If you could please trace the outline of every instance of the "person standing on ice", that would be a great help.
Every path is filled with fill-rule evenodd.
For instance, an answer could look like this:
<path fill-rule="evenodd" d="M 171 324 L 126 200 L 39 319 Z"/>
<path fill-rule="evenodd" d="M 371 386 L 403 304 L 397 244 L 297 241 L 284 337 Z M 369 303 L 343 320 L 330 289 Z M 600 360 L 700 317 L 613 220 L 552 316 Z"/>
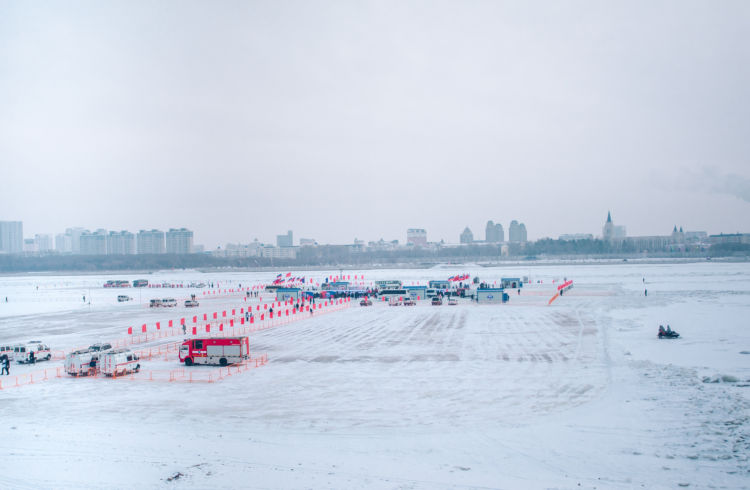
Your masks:
<path fill-rule="evenodd" d="M 0 370 L 0 375 L 9 375 L 9 359 L 7 355 L 3 354 L 0 358 L 0 362 L 2 365 L 2 370 Z"/>

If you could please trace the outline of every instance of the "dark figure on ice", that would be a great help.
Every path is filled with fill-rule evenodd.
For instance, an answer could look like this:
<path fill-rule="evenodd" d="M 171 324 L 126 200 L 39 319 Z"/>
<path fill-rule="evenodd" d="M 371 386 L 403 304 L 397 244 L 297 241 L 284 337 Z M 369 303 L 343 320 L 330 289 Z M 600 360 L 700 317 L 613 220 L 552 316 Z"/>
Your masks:
<path fill-rule="evenodd" d="M 183 322 L 182 327 L 183 334 L 186 334 L 186 326 Z"/>
<path fill-rule="evenodd" d="M 0 363 L 2 366 L 2 370 L 0 370 L 0 375 L 9 375 L 9 359 L 7 355 L 3 354 L 0 358 Z"/>
<path fill-rule="evenodd" d="M 249 321 L 249 312 L 246 312 L 245 314 L 245 318 L 246 322 Z"/>
<path fill-rule="evenodd" d="M 660 325 L 659 327 L 658 338 L 661 339 L 674 339 L 679 338 L 679 334 L 675 331 L 673 331 L 669 325 L 667 327 L 665 331 L 664 327 Z"/>
<path fill-rule="evenodd" d="M 36 358 L 35 360 L 35 355 L 33 351 L 30 351 L 29 354 L 29 363 L 31 364 L 35 364 Z"/>
<path fill-rule="evenodd" d="M 647 296 L 647 289 L 644 289 L 644 296 Z"/>

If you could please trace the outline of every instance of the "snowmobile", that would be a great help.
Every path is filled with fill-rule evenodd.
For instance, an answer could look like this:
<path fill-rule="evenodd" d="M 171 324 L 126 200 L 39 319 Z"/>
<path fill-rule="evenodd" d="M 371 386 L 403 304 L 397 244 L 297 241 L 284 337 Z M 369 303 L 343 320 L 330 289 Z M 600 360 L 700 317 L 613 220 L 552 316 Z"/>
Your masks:
<path fill-rule="evenodd" d="M 666 331 L 663 326 L 660 325 L 658 333 L 658 338 L 661 339 L 674 339 L 679 338 L 680 334 L 675 331 L 674 332 L 668 324 Z"/>

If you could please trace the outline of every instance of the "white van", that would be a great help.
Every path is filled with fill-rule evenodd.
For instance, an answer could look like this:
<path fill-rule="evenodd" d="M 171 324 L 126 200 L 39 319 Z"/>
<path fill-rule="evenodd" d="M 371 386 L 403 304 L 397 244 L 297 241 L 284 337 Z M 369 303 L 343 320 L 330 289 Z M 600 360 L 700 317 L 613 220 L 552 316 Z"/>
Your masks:
<path fill-rule="evenodd" d="M 97 367 L 99 352 L 88 349 L 84 349 L 80 350 L 74 351 L 66 355 L 64 366 L 65 372 L 73 376 L 84 376 L 92 374 L 95 374 Z"/>
<path fill-rule="evenodd" d="M 139 358 L 135 353 L 128 349 L 117 349 L 106 351 L 100 354 L 99 361 L 99 368 L 101 373 L 107 376 L 119 376 L 133 373 L 137 373 L 140 369 Z"/>
<path fill-rule="evenodd" d="M 172 298 L 165 298 L 161 300 L 161 306 L 166 307 L 176 307 L 177 303 L 176 299 Z"/>
<path fill-rule="evenodd" d="M 34 363 L 40 361 L 49 361 L 51 357 L 50 347 L 40 341 L 30 341 L 26 343 L 18 345 L 14 347 L 14 360 L 21 364 L 28 363 Z"/>
<path fill-rule="evenodd" d="M 66 356 L 64 366 L 66 373 L 75 376 L 85 376 L 91 374 L 95 374 L 98 368 L 98 364 L 101 353 L 111 348 L 111 344 L 107 343 L 100 343 L 91 345 L 87 348 L 71 352 Z"/>
<path fill-rule="evenodd" d="M 0 356 L 5 355 L 7 355 L 10 361 L 11 359 L 11 362 L 14 358 L 14 351 L 16 346 L 14 345 L 1 345 L 0 348 Z"/>

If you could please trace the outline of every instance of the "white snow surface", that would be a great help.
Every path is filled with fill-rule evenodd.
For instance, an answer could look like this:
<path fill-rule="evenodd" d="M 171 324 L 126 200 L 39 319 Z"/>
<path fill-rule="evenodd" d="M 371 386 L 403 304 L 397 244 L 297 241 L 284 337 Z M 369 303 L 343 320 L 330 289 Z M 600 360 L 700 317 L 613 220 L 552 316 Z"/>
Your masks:
<path fill-rule="evenodd" d="M 18 387 L 8 386 L 15 375 L 62 366 L 61 360 L 24 367 L 14 363 L 0 393 L 0 488 L 413 488 L 747 488 L 750 484 L 750 263 L 712 263 L 684 264 L 614 264 L 484 268 L 473 265 L 419 270 L 343 271 L 351 276 L 365 274 L 365 280 L 402 279 L 407 284 L 467 272 L 494 283 L 502 277 L 530 276 L 532 282 L 505 305 L 477 305 L 462 299 L 458 306 L 432 306 L 424 300 L 414 307 L 390 307 L 382 303 L 314 316 L 250 334 L 251 352 L 268 354 L 269 364 L 209 384 L 157 380 L 55 377 Z M 38 339 L 63 352 L 95 342 L 126 338 L 127 328 L 168 320 L 247 306 L 238 293 L 206 299 L 201 289 L 102 289 L 105 280 L 147 278 L 152 282 L 219 282 L 223 290 L 273 280 L 272 273 L 163 272 L 147 275 L 51 276 L 0 276 L 0 343 Z M 183 301 L 191 292 L 198 294 L 199 309 L 148 309 L 149 298 L 174 297 Z M 142 362 L 144 371 L 180 368 L 175 357 Z M 548 306 L 556 285 L 565 278 L 574 279 L 574 288 Z M 683 336 L 677 340 L 657 340 L 658 324 L 669 324 Z M 340 271 L 294 272 L 319 280 Z M 117 303 L 117 294 L 134 296 L 133 303 Z"/>

